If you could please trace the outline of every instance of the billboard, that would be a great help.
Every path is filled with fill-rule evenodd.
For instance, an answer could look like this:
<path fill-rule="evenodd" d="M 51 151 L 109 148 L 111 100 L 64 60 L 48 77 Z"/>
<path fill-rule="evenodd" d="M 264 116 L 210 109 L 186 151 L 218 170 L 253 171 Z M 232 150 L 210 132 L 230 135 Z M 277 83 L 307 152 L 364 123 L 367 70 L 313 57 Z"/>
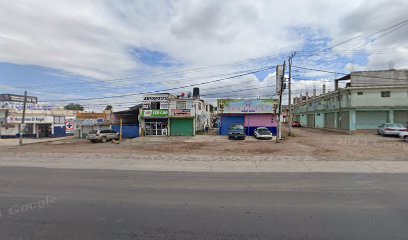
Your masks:
<path fill-rule="evenodd" d="M 4 101 L 19 102 L 24 102 L 24 95 L 6 94 L 0 94 L 0 101 Z M 27 103 L 31 103 L 36 104 L 38 102 L 38 98 L 33 96 L 27 96 Z"/>
<path fill-rule="evenodd" d="M 276 70 L 276 94 L 279 95 L 281 90 L 281 84 L 284 73 L 283 72 L 283 66 L 281 65 L 277 65 Z"/>
<path fill-rule="evenodd" d="M 219 113 L 274 113 L 278 105 L 278 101 L 275 99 L 219 99 L 217 102 L 218 108 Z"/>
<path fill-rule="evenodd" d="M 168 115 L 168 110 L 166 109 L 162 109 L 158 110 L 143 110 L 142 113 L 142 117 L 167 117 Z"/>

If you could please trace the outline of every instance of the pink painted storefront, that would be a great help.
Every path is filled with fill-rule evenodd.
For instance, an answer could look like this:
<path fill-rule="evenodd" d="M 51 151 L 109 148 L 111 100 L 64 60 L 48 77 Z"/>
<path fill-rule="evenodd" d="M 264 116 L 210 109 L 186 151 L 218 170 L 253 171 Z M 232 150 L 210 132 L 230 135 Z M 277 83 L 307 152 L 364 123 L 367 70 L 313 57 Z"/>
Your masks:
<path fill-rule="evenodd" d="M 220 117 L 220 135 L 228 135 L 230 126 L 237 124 L 241 124 L 245 126 L 247 136 L 248 135 L 253 135 L 256 128 L 261 127 L 267 127 L 275 136 L 277 131 L 277 119 L 276 114 L 277 100 L 273 99 L 219 99 L 217 100 Z"/>

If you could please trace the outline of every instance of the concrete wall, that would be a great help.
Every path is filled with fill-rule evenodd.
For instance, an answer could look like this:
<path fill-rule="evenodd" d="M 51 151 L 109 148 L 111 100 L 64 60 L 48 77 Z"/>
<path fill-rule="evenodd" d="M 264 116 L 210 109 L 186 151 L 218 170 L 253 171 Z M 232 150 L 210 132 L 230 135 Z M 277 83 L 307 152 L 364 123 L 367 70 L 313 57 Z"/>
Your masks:
<path fill-rule="evenodd" d="M 383 88 L 381 89 L 376 89 L 354 90 L 351 93 L 351 107 L 366 107 L 389 106 L 408 106 L 408 88 Z M 390 91 L 391 97 L 381 97 L 381 91 Z M 362 92 L 364 95 L 358 95 L 358 92 Z"/>

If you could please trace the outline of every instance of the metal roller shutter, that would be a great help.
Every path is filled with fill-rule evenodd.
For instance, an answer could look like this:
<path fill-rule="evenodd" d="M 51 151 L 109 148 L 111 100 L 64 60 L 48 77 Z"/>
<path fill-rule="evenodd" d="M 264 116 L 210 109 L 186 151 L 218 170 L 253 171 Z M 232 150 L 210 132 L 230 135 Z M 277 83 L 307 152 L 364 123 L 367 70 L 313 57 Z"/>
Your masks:
<path fill-rule="evenodd" d="M 170 124 L 170 135 L 173 136 L 192 136 L 194 135 L 193 126 L 193 118 L 179 118 L 181 119 L 172 118 Z"/>

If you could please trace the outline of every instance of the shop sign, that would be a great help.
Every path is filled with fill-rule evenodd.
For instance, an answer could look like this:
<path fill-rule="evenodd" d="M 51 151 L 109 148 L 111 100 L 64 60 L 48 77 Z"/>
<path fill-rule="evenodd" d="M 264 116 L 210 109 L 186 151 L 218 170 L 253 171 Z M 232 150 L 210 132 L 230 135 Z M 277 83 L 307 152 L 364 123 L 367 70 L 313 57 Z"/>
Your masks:
<path fill-rule="evenodd" d="M 23 103 L 15 102 L 0 102 L 0 108 L 5 109 L 12 109 L 23 110 L 24 106 L 24 104 Z M 28 110 L 48 110 L 48 111 L 52 110 L 53 106 L 45 104 L 37 104 L 27 103 L 26 108 Z"/>
<path fill-rule="evenodd" d="M 158 95 L 148 95 L 150 96 L 145 96 L 144 99 L 144 101 L 168 101 L 169 97 L 168 99 L 168 96 Z"/>
<path fill-rule="evenodd" d="M 220 99 L 216 102 L 218 102 L 218 111 L 221 113 L 274 113 L 274 107 L 276 107 L 278 103 L 279 102 L 275 99 Z"/>
<path fill-rule="evenodd" d="M 143 110 L 142 112 L 142 116 L 145 117 L 167 117 L 168 115 L 168 110 L 166 109 L 161 109 L 159 110 Z"/>
<path fill-rule="evenodd" d="M 160 109 L 168 109 L 168 105 L 169 106 L 168 102 L 160 102 Z"/>
<path fill-rule="evenodd" d="M 43 116 L 39 117 L 25 117 L 24 121 L 26 122 L 24 123 L 53 123 L 53 117 L 51 116 Z M 22 119 L 22 117 L 16 117 L 10 116 L 7 118 L 7 122 L 10 123 L 21 123 Z"/>
<path fill-rule="evenodd" d="M 24 102 L 25 95 L 24 97 L 24 95 L 6 94 L 0 94 L 0 101 L 7 101 L 20 102 Z M 27 96 L 26 98 L 27 102 L 26 100 L 27 103 L 32 103 L 36 104 L 39 98 L 31 96 Z"/>
<path fill-rule="evenodd" d="M 171 116 L 174 117 L 190 117 L 191 115 L 191 110 L 189 109 L 172 109 L 171 112 Z"/>

